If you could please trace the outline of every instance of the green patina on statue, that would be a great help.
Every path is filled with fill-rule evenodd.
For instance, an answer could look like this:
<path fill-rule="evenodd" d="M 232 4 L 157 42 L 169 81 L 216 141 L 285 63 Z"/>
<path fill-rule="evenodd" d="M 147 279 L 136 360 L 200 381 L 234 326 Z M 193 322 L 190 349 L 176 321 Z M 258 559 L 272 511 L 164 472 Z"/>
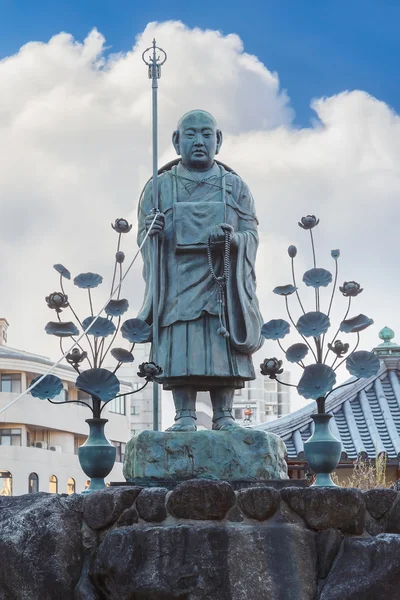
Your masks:
<path fill-rule="evenodd" d="M 234 391 L 244 386 L 244 382 L 255 378 L 251 355 L 262 346 L 261 328 L 262 320 L 256 295 L 255 262 L 258 244 L 257 223 L 253 198 L 247 186 L 238 175 L 214 160 L 222 145 L 222 134 L 211 114 L 201 110 L 194 110 L 181 117 L 173 137 L 174 148 L 181 159 L 175 164 L 167 166 L 158 177 L 160 212 L 150 234 L 159 236 L 159 344 L 157 360 L 163 369 L 163 389 L 172 390 L 176 412 L 175 422 L 170 431 L 196 431 L 196 391 L 209 391 L 213 408 L 213 429 L 229 429 L 237 427 L 232 414 Z M 144 302 L 139 317 L 152 324 L 152 295 L 154 274 L 152 265 L 150 244 L 145 244 L 142 251 L 146 286 Z M 154 218 L 152 211 L 152 180 L 146 186 L 140 199 L 138 211 L 138 242 L 140 245 Z"/>

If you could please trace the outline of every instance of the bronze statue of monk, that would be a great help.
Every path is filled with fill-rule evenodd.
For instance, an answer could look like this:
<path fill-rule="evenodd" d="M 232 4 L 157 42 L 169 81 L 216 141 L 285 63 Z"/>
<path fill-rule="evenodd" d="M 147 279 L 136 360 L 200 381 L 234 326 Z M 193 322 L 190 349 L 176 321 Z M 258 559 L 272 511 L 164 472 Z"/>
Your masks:
<path fill-rule="evenodd" d="M 139 317 L 152 324 L 152 283 L 155 276 L 159 276 L 159 345 L 156 362 L 163 368 L 163 387 L 172 391 L 176 411 L 175 422 L 170 431 L 196 431 L 196 396 L 198 391 L 209 391 L 213 408 L 213 429 L 228 429 L 239 426 L 234 421 L 232 410 L 235 389 L 244 387 L 244 382 L 255 378 L 252 356 L 262 345 L 261 328 L 262 320 L 256 295 L 255 263 L 258 244 L 257 223 L 253 198 L 247 186 L 236 173 L 214 159 L 222 144 L 222 134 L 211 114 L 201 110 L 193 110 L 183 116 L 173 134 L 173 144 L 180 160 L 166 166 L 158 176 L 160 212 L 150 233 L 159 239 L 159 274 L 152 273 L 151 244 L 145 244 L 142 251 L 146 286 L 144 302 Z M 138 244 L 142 242 L 147 230 L 154 219 L 152 212 L 152 182 L 150 179 L 141 196 L 138 209 Z"/>

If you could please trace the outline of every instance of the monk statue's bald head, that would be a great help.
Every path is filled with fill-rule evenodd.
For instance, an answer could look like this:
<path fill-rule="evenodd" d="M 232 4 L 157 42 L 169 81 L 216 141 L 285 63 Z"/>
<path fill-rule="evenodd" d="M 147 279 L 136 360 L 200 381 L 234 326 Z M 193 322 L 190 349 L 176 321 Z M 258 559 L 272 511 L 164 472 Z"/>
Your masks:
<path fill-rule="evenodd" d="M 213 165 L 215 155 L 218 153 L 222 143 L 222 133 L 217 127 L 216 121 L 212 115 L 206 111 L 198 109 L 187 112 L 180 119 L 176 129 L 173 134 L 173 144 L 176 151 L 182 158 L 182 163 L 184 167 L 190 170 L 201 171 L 206 171 Z"/>

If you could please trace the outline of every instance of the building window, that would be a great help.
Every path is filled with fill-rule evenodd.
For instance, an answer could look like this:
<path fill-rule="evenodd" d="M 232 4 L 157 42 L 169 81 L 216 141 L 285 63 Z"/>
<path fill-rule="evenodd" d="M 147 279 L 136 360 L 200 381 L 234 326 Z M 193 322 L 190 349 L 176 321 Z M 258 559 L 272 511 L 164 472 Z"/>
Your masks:
<path fill-rule="evenodd" d="M 0 445 L 13 446 L 21 446 L 21 429 L 20 428 L 16 429 L 0 429 Z"/>
<path fill-rule="evenodd" d="M 68 400 L 68 392 L 67 390 L 63 388 L 59 394 L 52 399 L 53 402 L 63 402 Z"/>
<path fill-rule="evenodd" d="M 74 479 L 70 477 L 67 482 L 67 494 L 71 494 L 75 493 L 75 481 Z"/>
<path fill-rule="evenodd" d="M 124 415 L 126 414 L 125 397 L 118 397 L 108 402 L 109 411 L 115 413 L 119 414 Z"/>
<path fill-rule="evenodd" d="M 132 404 L 131 409 L 131 415 L 138 415 L 140 414 L 140 410 L 138 406 L 133 406 Z"/>
<path fill-rule="evenodd" d="M 235 408 L 234 411 L 234 418 L 237 420 L 241 420 L 243 415 L 242 414 L 242 409 L 240 408 Z"/>
<path fill-rule="evenodd" d="M 87 393 L 83 391 L 78 389 L 77 394 L 77 399 L 79 400 L 88 401 L 86 400 L 91 400 L 91 396 Z"/>
<path fill-rule="evenodd" d="M 5 373 L 1 375 L 1 392 L 21 393 L 21 373 Z"/>
<path fill-rule="evenodd" d="M 123 462 L 125 457 L 125 450 L 126 444 L 122 442 L 113 441 L 111 442 L 116 448 L 116 462 Z"/>
<path fill-rule="evenodd" d="M 49 480 L 49 492 L 52 493 L 57 493 L 58 491 L 58 480 L 56 476 L 54 475 L 52 475 Z"/>
<path fill-rule="evenodd" d="M 12 474 L 8 471 L 0 471 L 0 496 L 12 496 Z"/>
<path fill-rule="evenodd" d="M 29 474 L 28 487 L 28 493 L 37 493 L 39 490 L 39 479 L 37 474 L 33 472 Z"/>
<path fill-rule="evenodd" d="M 132 437 L 135 436 L 140 433 L 140 430 L 136 429 L 131 429 L 131 435 Z"/>
<path fill-rule="evenodd" d="M 74 454 L 77 455 L 78 455 L 78 453 L 79 447 L 83 445 L 87 439 L 87 437 L 79 436 L 75 436 L 74 439 Z"/>

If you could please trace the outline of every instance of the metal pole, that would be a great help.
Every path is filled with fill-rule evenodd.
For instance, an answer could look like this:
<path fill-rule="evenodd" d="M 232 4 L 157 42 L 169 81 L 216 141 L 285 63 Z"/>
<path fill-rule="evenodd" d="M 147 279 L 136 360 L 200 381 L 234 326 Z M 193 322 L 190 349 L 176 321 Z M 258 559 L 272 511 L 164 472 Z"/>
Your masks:
<path fill-rule="evenodd" d="M 158 184 L 158 107 L 157 102 L 158 84 L 158 80 L 161 76 L 161 66 L 166 62 L 166 53 L 161 49 L 157 47 L 155 38 L 153 40 L 152 48 L 149 48 L 143 53 L 142 58 L 149 68 L 149 77 L 152 81 L 152 134 L 153 156 L 153 175 L 152 180 L 153 202 L 153 213 L 159 212 Z M 158 316 L 159 288 L 159 236 L 155 234 L 152 238 L 153 288 L 153 324 L 152 357 L 154 362 L 158 365 L 159 314 Z M 158 431 L 159 427 L 159 384 L 153 382 L 153 430 Z M 145 55 L 151 49 L 152 53 L 146 60 Z M 158 49 L 163 55 L 162 60 L 157 54 Z"/>

